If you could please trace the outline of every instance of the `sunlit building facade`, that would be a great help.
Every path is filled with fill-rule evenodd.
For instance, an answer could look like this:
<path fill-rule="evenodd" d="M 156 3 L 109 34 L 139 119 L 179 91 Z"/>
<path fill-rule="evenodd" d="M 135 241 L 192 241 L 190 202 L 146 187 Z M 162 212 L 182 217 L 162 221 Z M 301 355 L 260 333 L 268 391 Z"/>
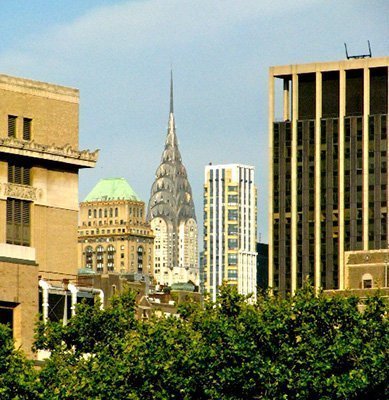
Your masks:
<path fill-rule="evenodd" d="M 317 289 L 346 289 L 345 268 L 345 252 L 386 249 L 388 245 L 388 76 L 389 57 L 354 59 L 333 62 L 271 67 L 269 73 L 270 191 L 269 209 L 269 286 L 282 293 L 295 291 L 307 277 Z M 283 106 L 283 114 L 279 121 L 275 116 L 277 97 Z"/>
<path fill-rule="evenodd" d="M 257 289 L 257 254 L 256 250 L 257 214 L 257 195 L 254 180 L 254 167 L 237 164 L 230 164 L 226 165 L 209 165 L 205 167 L 204 197 L 204 290 L 209 293 L 212 300 L 216 300 L 219 286 L 225 283 L 236 286 L 241 294 L 252 294 L 256 297 Z"/>
<path fill-rule="evenodd" d="M 31 348 L 34 340 L 34 329 L 40 310 L 45 320 L 52 297 L 47 297 L 42 301 L 40 283 L 48 286 L 52 284 L 60 285 L 64 279 L 74 282 L 77 274 L 78 170 L 95 166 L 99 152 L 79 151 L 79 93 L 77 89 L 16 77 L 0 75 L 0 283 L 0 323 L 8 324 L 11 329 L 16 346 L 26 352 L 28 356 L 33 357 Z"/>
<path fill-rule="evenodd" d="M 102 274 L 115 273 L 145 275 L 152 277 L 153 273 L 153 252 L 154 236 L 150 226 L 146 221 L 145 205 L 124 178 L 111 178 L 100 180 L 80 205 L 80 210 L 78 234 L 78 264 L 83 273 L 90 271 Z"/>

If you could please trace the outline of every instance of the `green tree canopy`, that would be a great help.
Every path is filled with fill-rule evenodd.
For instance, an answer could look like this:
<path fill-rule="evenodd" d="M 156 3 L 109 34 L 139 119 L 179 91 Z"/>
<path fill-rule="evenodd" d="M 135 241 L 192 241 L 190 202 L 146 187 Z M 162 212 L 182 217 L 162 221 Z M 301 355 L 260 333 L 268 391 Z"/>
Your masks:
<path fill-rule="evenodd" d="M 128 292 L 114 299 L 109 307 L 103 311 L 97 306 L 80 305 L 74 318 L 64 327 L 58 322 L 38 327 L 36 347 L 51 350 L 53 354 L 39 373 L 35 388 L 40 398 L 49 399 L 231 399 L 362 399 L 388 399 L 389 359 L 388 355 L 389 341 L 388 308 L 383 299 L 376 295 L 366 300 L 363 312 L 358 311 L 359 301 L 356 297 L 327 297 L 322 294 L 315 296 L 311 287 L 305 287 L 294 296 L 285 299 L 264 295 L 253 305 L 233 287 L 222 286 L 217 303 L 205 302 L 204 308 L 196 303 L 186 303 L 179 308 L 180 317 L 173 316 L 140 321 L 134 319 L 134 296 Z"/>
<path fill-rule="evenodd" d="M 34 372 L 31 362 L 27 361 L 23 354 L 14 348 L 14 343 L 12 339 L 11 331 L 7 325 L 0 324 L 0 399 L 4 400 L 13 399 L 26 399 L 35 398 L 38 394 L 37 389 L 38 389 L 35 370 Z"/>

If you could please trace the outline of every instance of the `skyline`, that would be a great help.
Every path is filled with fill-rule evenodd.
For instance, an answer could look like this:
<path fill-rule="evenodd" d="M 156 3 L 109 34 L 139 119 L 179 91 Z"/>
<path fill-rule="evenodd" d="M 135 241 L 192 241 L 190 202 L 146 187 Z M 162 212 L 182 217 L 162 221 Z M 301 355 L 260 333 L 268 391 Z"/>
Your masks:
<path fill-rule="evenodd" d="M 101 178 L 124 177 L 147 205 L 151 187 L 165 141 L 169 114 L 170 69 L 173 64 L 176 126 L 180 149 L 193 191 L 199 228 L 202 224 L 202 212 L 204 167 L 208 164 L 241 163 L 255 166 L 258 191 L 259 233 L 267 243 L 267 220 L 268 174 L 267 89 L 268 67 L 277 65 L 345 59 L 344 42 L 348 45 L 349 54 L 364 54 L 370 39 L 374 58 L 389 54 L 387 14 L 389 7 L 385 1 L 371 2 L 367 7 L 364 1 L 327 2 L 313 1 L 240 1 L 172 0 L 164 2 L 154 0 L 140 1 L 89 0 L 78 2 L 37 0 L 33 2 L 24 0 L 16 2 L 1 2 L 0 8 L 4 21 L 0 28 L 0 73 L 80 88 L 80 148 L 101 149 L 96 169 L 81 172 L 79 200 L 83 199 Z"/>

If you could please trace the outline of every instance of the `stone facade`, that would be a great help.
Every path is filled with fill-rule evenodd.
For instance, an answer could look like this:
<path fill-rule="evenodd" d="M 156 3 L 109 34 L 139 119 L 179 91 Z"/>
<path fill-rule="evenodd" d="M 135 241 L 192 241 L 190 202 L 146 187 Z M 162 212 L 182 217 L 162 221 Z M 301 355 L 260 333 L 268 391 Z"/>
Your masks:
<path fill-rule="evenodd" d="M 48 281 L 60 281 L 64 278 L 75 278 L 77 273 L 77 226 L 78 204 L 78 168 L 94 167 L 98 152 L 78 151 L 78 127 L 79 91 L 75 89 L 0 74 L 0 271 L 2 278 L 0 285 L 0 310 L 2 321 L 11 323 L 16 344 L 31 355 L 31 348 L 34 324 L 38 313 L 38 275 Z"/>
<path fill-rule="evenodd" d="M 94 189 L 104 186 L 97 196 L 89 195 L 80 205 L 80 214 L 78 234 L 78 264 L 79 268 L 93 271 L 102 274 L 113 272 L 122 273 L 134 273 L 146 275 L 154 275 L 154 261 L 153 256 L 154 236 L 150 226 L 146 221 L 145 210 L 145 203 L 138 198 L 126 181 L 122 178 L 102 179 Z M 115 193 L 114 187 L 123 189 Z"/>
<path fill-rule="evenodd" d="M 382 250 L 358 251 L 350 251 L 345 253 L 345 259 L 346 273 L 345 277 L 346 283 L 346 289 L 367 289 L 388 288 L 389 255 L 389 249 L 384 249 Z"/>

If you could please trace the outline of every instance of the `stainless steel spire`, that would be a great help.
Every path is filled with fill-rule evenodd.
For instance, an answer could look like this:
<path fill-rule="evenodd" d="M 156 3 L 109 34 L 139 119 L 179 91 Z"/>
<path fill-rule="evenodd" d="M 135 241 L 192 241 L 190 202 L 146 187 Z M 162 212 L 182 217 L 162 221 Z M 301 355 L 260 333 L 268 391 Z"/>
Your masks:
<path fill-rule="evenodd" d="M 191 218 L 196 219 L 191 187 L 188 180 L 186 170 L 182 162 L 180 151 L 179 151 L 175 125 L 173 99 L 173 78 L 171 73 L 170 102 L 170 109 L 167 134 L 160 164 L 156 172 L 155 180 L 152 186 L 148 210 L 148 220 L 157 217 L 161 217 L 166 218 L 175 225 L 186 219 Z"/>
<path fill-rule="evenodd" d="M 174 114 L 174 110 L 173 93 L 173 73 L 171 69 L 171 76 L 170 93 L 170 114 Z"/>
<path fill-rule="evenodd" d="M 192 192 L 178 146 L 174 115 L 173 92 L 173 75 L 171 71 L 170 94 L 170 107 L 167 134 L 160 164 L 156 171 L 155 180 L 152 186 L 148 208 L 147 219 L 151 224 L 156 236 L 155 249 L 155 271 L 159 271 L 158 265 L 161 261 L 161 273 L 169 276 L 180 275 L 182 280 L 198 280 L 194 277 L 185 278 L 179 271 L 173 273 L 173 269 L 182 267 L 182 269 L 198 268 L 197 255 L 197 226 Z M 187 241 L 186 232 L 192 232 L 194 248 L 188 250 L 195 255 L 196 261 L 193 261 L 194 256 L 188 257 L 182 249 L 190 247 Z M 161 274 L 161 279 L 157 278 L 160 283 L 170 284 L 176 282 L 173 278 L 163 279 Z M 167 272 L 162 271 L 163 264 L 168 270 Z M 163 263 L 159 258 L 163 258 Z"/>

